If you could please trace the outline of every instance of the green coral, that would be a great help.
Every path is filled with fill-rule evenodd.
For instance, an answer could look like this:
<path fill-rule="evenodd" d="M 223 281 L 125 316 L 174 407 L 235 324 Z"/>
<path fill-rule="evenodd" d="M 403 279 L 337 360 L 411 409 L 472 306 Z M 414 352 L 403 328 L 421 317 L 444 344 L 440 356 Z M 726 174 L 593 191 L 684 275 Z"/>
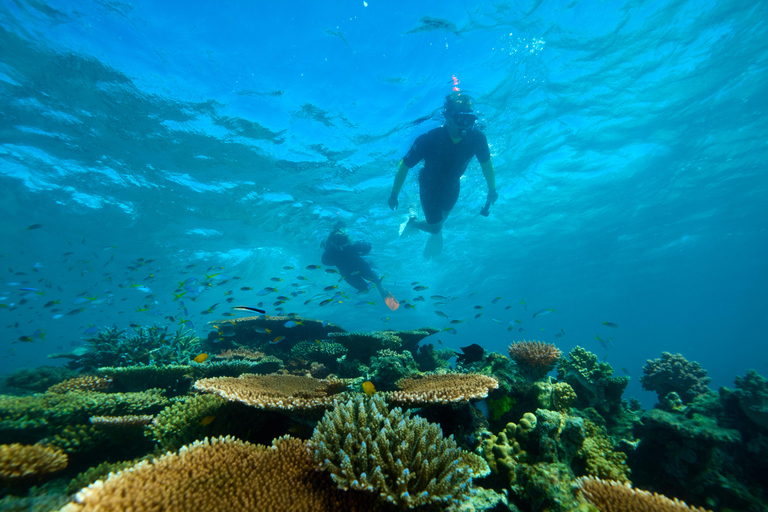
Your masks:
<path fill-rule="evenodd" d="M 577 396 L 574 406 L 579 408 L 594 407 L 607 421 L 612 422 L 621 412 L 621 398 L 624 390 L 629 382 L 629 376 L 613 377 L 614 371 L 610 364 L 600 361 L 596 355 L 577 345 L 565 358 L 561 357 L 558 363 L 558 380 L 570 384 Z"/>
<path fill-rule="evenodd" d="M 484 460 L 479 456 L 459 449 L 452 436 L 444 439 L 440 427 L 399 408 L 389 411 L 383 398 L 379 396 L 369 398 L 358 395 L 345 403 L 337 403 L 333 411 L 327 411 L 317 426 L 309 443 L 316 461 L 326 469 L 340 488 L 353 488 L 377 493 L 383 498 L 403 508 L 412 508 L 422 505 L 459 505 L 473 493 L 472 478 L 488 475 L 490 471 Z"/>
<path fill-rule="evenodd" d="M 335 332 L 327 334 L 333 341 L 341 344 L 348 350 L 347 359 L 360 361 L 365 364 L 380 350 L 385 349 L 400 351 L 402 347 L 402 340 L 390 331 L 375 331 L 370 333 L 360 332 Z"/>
<path fill-rule="evenodd" d="M 429 343 L 424 345 L 419 346 L 415 359 L 420 371 L 425 372 L 432 372 L 439 369 L 446 369 L 450 367 L 449 360 L 457 356 L 454 350 L 445 348 L 445 349 L 436 350 L 433 344 Z"/>
<path fill-rule="evenodd" d="M 515 469 L 518 462 L 526 460 L 527 454 L 519 442 L 526 441 L 531 431 L 536 428 L 537 420 L 536 416 L 531 413 L 526 413 L 517 425 L 510 421 L 502 431 L 495 435 L 487 432 L 477 450 L 485 459 L 490 467 L 491 473 L 497 476 L 508 486 L 515 481 Z"/>
<path fill-rule="evenodd" d="M 167 407 L 158 414 L 146 435 L 152 437 L 163 451 L 174 451 L 185 445 L 199 438 L 205 430 L 206 425 L 201 424 L 203 419 L 210 416 L 215 416 L 221 407 L 226 403 L 225 399 L 213 394 L 205 394 L 186 397 Z"/>
<path fill-rule="evenodd" d="M 734 391 L 734 395 L 738 397 L 740 408 L 750 420 L 764 429 L 768 429 L 768 380 L 760 375 L 754 370 L 748 370 L 744 377 L 736 377 L 735 382 L 738 389 Z"/>
<path fill-rule="evenodd" d="M 491 416 L 491 420 L 495 422 L 498 421 L 514 407 L 517 403 L 516 399 L 506 394 L 504 394 L 494 398 L 491 396 L 486 400 L 489 410 Z"/>
<path fill-rule="evenodd" d="M 328 366 L 333 367 L 337 367 L 337 359 L 347 354 L 348 350 L 341 344 L 334 342 L 324 341 L 314 342 L 302 341 L 294 345 L 291 349 L 291 354 L 294 358 L 319 362 Z"/>
<path fill-rule="evenodd" d="M 415 375 L 418 371 L 416 364 L 410 352 L 406 351 L 400 353 L 387 349 L 383 349 L 378 351 L 375 357 L 371 358 L 370 368 L 371 378 L 372 382 L 381 389 L 392 389 L 393 383 L 402 378 L 406 378 Z"/>
<path fill-rule="evenodd" d="M 58 429 L 68 425 L 87 425 L 91 416 L 116 416 L 136 414 L 154 414 L 168 404 L 168 399 L 163 396 L 161 391 L 156 389 L 138 393 L 69 392 L 64 394 L 54 393 L 39 394 L 23 397 L 0 395 L 0 436 L 8 442 L 27 442 L 31 439 L 37 439 L 58 433 Z"/>
<path fill-rule="evenodd" d="M 142 364 L 150 365 L 175 364 L 185 364 L 201 351 L 201 340 L 195 336 L 193 331 L 180 328 L 174 333 L 169 334 L 167 328 L 139 326 L 133 328 L 133 334 L 126 334 L 126 331 L 113 327 L 100 330 L 96 335 L 85 339 L 88 350 L 70 363 L 70 367 L 90 370 L 100 367 L 114 366 L 118 367 Z"/>
<path fill-rule="evenodd" d="M 80 473 L 76 477 L 71 480 L 66 489 L 66 493 L 70 495 L 77 493 L 80 490 L 97 480 L 104 480 L 110 473 L 114 473 L 133 466 L 139 463 L 142 458 L 132 460 L 116 462 L 103 462 Z"/>
<path fill-rule="evenodd" d="M 69 454 L 91 452 L 101 448 L 106 444 L 110 442 L 110 437 L 106 432 L 91 425 L 67 425 L 57 433 L 50 437 L 43 439 L 41 443 L 57 447 Z"/>
<path fill-rule="evenodd" d="M 604 430 L 588 420 L 584 420 L 587 435 L 577 456 L 587 475 L 603 479 L 624 482 L 629 482 L 630 470 L 626 463 L 626 453 L 613 450 L 612 444 Z"/>

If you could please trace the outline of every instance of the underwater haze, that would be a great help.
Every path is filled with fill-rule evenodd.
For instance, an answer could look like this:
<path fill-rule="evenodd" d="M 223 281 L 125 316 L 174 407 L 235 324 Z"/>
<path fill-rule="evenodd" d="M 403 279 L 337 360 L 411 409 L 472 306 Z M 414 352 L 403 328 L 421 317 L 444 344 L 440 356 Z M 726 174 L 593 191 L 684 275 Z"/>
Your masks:
<path fill-rule="evenodd" d="M 4 1 L 0 7 L 0 233 L 0 320 L 3 351 L 0 373 L 66 361 L 46 355 L 74 350 L 96 327 L 147 325 L 191 328 L 202 338 L 231 306 L 243 305 L 335 322 L 351 332 L 434 326 L 442 331 L 426 340 L 454 348 L 474 343 L 503 354 L 512 341 L 539 340 L 556 344 L 565 353 L 579 344 L 633 377 L 626 394 L 649 404 L 657 399 L 637 383 L 643 364 L 667 350 L 702 364 L 712 378 L 711 387 L 728 386 L 749 368 L 767 373 L 768 162 L 768 3 L 760 1 L 559 2 L 555 1 L 291 2 Z M 412 212 L 421 216 L 416 168 L 409 173 L 395 212 L 387 204 L 397 165 L 417 136 L 441 124 L 443 100 L 453 89 L 455 76 L 461 91 L 474 97 L 495 167 L 499 201 L 482 217 L 487 187 L 476 159 L 464 174 L 459 200 L 445 224 L 443 254 L 429 261 L 422 257 L 426 234 L 400 239 L 399 228 Z M 391 312 L 375 292 L 362 296 L 319 263 L 324 240 L 336 222 L 344 221 L 352 238 L 372 243 L 371 261 L 402 306 Z M 348 296 L 322 306 L 331 285 Z M 291 299 L 275 307 L 277 294 Z M 279 291 L 258 296 L 268 286 Z"/>

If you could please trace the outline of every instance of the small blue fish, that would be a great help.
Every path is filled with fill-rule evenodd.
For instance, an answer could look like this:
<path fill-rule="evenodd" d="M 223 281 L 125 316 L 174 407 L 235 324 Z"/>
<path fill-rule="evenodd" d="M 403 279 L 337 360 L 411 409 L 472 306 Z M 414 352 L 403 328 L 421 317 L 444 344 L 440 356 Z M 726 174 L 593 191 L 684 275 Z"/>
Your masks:
<path fill-rule="evenodd" d="M 533 314 L 533 318 L 535 318 L 540 315 L 542 316 L 556 311 L 553 309 L 542 309 Z"/>
<path fill-rule="evenodd" d="M 446 318 L 449 318 L 448 315 L 441 311 L 435 311 L 434 313 L 438 316 Z"/>
<path fill-rule="evenodd" d="M 605 321 L 606 322 L 602 322 L 602 324 L 608 327 L 613 328 L 618 328 L 618 325 L 614 323 Z"/>
<path fill-rule="evenodd" d="M 302 324 L 302 322 L 298 322 L 291 320 L 286 322 L 282 325 L 286 328 L 292 328 Z"/>

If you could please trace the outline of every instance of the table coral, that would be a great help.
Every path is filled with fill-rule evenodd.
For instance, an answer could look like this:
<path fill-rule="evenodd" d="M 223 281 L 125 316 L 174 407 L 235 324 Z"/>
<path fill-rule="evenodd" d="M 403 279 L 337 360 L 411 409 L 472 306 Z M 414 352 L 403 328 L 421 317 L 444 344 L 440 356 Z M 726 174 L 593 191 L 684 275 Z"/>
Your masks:
<path fill-rule="evenodd" d="M 78 377 L 72 378 L 56 384 L 49 387 L 47 391 L 53 393 L 66 393 L 72 391 L 106 391 L 111 387 L 113 382 L 111 378 L 91 375 L 84 375 Z"/>
<path fill-rule="evenodd" d="M 196 510 L 211 512 L 236 510 L 246 512 L 289 510 L 297 512 L 350 511 L 375 511 L 383 507 L 373 497 L 365 493 L 339 491 L 325 473 L 319 471 L 304 442 L 297 439 L 285 438 L 276 439 L 270 448 L 241 441 L 231 437 L 220 437 L 196 442 L 180 449 L 178 453 L 169 453 L 150 462 L 143 461 L 132 467 L 112 474 L 104 481 L 96 481 L 76 494 L 74 500 L 62 508 L 60 512 L 77 512 L 96 511 L 105 512 L 130 510 L 137 512 L 162 510 L 166 512 L 185 512 Z"/>
<path fill-rule="evenodd" d="M 696 396 L 709 391 L 707 385 L 711 380 L 707 375 L 707 371 L 702 368 L 699 363 L 687 361 L 681 354 L 672 354 L 668 352 L 662 352 L 662 357 L 658 359 L 648 360 L 643 367 L 644 375 L 639 378 L 643 389 L 651 391 L 656 391 L 660 402 L 669 392 L 677 392 L 684 403 L 690 403 Z"/>
<path fill-rule="evenodd" d="M 195 382 L 194 387 L 198 391 L 214 393 L 228 400 L 240 402 L 255 407 L 268 410 L 305 410 L 320 409 L 330 406 L 336 397 L 334 395 L 346 388 L 346 382 L 332 379 L 327 380 L 288 375 L 261 375 L 245 374 L 238 377 L 221 377 L 202 379 Z"/>
<path fill-rule="evenodd" d="M 588 501 L 598 507 L 601 512 L 709 512 L 703 508 L 690 506 L 683 502 L 676 499 L 670 499 L 662 495 L 632 488 L 632 486 L 625 482 L 608 481 L 597 478 L 581 478 L 577 480 L 580 494 Z"/>
<path fill-rule="evenodd" d="M 429 404 L 443 404 L 460 402 L 475 399 L 487 398 L 489 390 L 498 389 L 498 382 L 494 377 L 478 374 L 425 374 L 417 377 L 402 379 L 395 384 L 400 390 L 387 393 L 387 400 L 391 403 L 412 406 L 419 406 Z"/>
<path fill-rule="evenodd" d="M 225 399 L 217 395 L 206 394 L 187 397 L 168 406 L 156 416 L 146 435 L 152 437 L 163 451 L 177 450 L 182 446 L 196 440 L 203 429 L 203 425 L 200 424 L 203 419 L 209 416 L 215 416 L 221 407 L 226 403 Z"/>
<path fill-rule="evenodd" d="M 332 411 L 328 411 L 317 426 L 310 442 L 315 458 L 342 489 L 359 489 L 375 493 L 401 508 L 412 508 L 427 504 L 446 506 L 460 504 L 472 494 L 472 478 L 488 475 L 490 471 L 482 457 L 459 449 L 452 436 L 444 439 L 440 427 L 399 408 L 390 411 L 380 396 L 369 398 L 358 395 L 346 402 L 338 402 Z"/>

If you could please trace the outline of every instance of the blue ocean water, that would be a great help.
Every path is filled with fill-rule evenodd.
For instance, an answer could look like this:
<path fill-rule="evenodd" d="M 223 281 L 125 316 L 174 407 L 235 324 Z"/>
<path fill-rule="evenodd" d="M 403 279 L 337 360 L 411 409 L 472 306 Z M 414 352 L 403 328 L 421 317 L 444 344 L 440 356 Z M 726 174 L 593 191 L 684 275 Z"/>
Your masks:
<path fill-rule="evenodd" d="M 711 387 L 728 386 L 749 368 L 768 374 L 766 209 L 768 3 L 743 1 L 609 2 L 386 2 L 357 0 L 332 2 L 254 3 L 21 1 L 0 4 L 0 212 L 0 320 L 3 351 L 0 372 L 62 362 L 46 358 L 49 353 L 73 350 L 92 327 L 187 323 L 203 338 L 232 298 L 251 307 L 264 300 L 255 292 L 278 281 L 279 292 L 306 291 L 284 305 L 285 311 L 336 322 L 350 331 L 448 326 L 435 310 L 464 321 L 430 340 L 453 348 L 474 343 L 505 354 L 507 344 L 527 338 L 555 343 L 565 352 L 580 344 L 634 377 L 625 393 L 652 404 L 656 396 L 639 388 L 643 362 L 669 350 L 701 363 L 713 379 Z M 465 173 L 459 200 L 445 226 L 444 254 L 429 262 L 421 257 L 425 236 L 399 239 L 398 229 L 410 210 L 420 213 L 416 169 L 410 172 L 396 212 L 386 206 L 396 166 L 417 135 L 441 124 L 440 108 L 455 75 L 463 93 L 474 95 L 495 164 L 500 198 L 487 218 L 479 215 L 487 189 L 477 161 Z M 392 293 L 416 306 L 391 312 L 382 304 L 355 306 L 361 299 L 335 275 L 305 268 L 320 262 L 321 244 L 336 221 L 346 222 L 353 237 L 373 243 L 371 258 Z M 335 285 L 351 293 L 343 304 L 319 306 L 324 287 Z M 453 298 L 444 305 L 433 305 L 432 294 Z"/>

